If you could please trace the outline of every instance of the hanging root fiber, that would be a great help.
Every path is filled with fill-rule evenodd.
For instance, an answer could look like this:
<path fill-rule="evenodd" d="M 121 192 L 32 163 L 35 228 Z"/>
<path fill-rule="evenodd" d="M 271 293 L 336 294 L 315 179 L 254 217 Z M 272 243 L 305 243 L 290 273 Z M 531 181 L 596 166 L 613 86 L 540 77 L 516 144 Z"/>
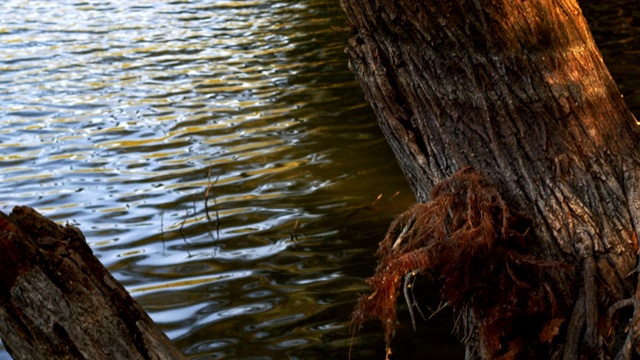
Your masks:
<path fill-rule="evenodd" d="M 384 329 L 388 357 L 391 352 L 390 345 L 396 326 L 396 301 L 409 276 L 426 274 L 442 283 L 441 296 L 467 324 L 471 317 L 475 327 L 473 335 L 469 326 L 458 327 L 459 335 L 464 339 L 475 338 L 480 358 L 493 358 L 512 359 L 522 355 L 525 345 L 531 340 L 550 343 L 562 324 L 562 319 L 553 319 L 556 312 L 551 289 L 542 282 L 544 269 L 556 265 L 539 261 L 527 252 L 527 243 L 531 222 L 523 217 L 512 213 L 495 188 L 471 168 L 464 168 L 433 188 L 429 203 L 418 204 L 395 219 L 378 249 L 379 262 L 375 274 L 367 280 L 372 290 L 372 294 L 361 296 L 352 315 L 353 324 L 360 325 L 370 318 L 380 318 Z M 410 309 L 414 300 L 406 299 Z"/>

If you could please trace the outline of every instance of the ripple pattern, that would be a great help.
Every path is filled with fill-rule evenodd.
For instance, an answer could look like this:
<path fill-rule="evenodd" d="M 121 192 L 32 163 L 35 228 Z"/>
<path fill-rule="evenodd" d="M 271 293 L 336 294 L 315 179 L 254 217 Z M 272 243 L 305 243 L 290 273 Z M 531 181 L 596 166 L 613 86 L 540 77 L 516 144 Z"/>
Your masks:
<path fill-rule="evenodd" d="M 392 217 L 412 203 L 414 199 L 364 100 L 362 92 L 347 67 L 345 21 L 337 1 L 319 0 L 177 0 L 173 1 L 77 0 L 2 0 L 0 22 L 0 209 L 7 213 L 14 205 L 30 205 L 51 218 L 79 226 L 97 255 L 190 359 L 325 359 L 329 357 L 359 359 L 384 358 L 382 331 L 374 324 L 353 335 L 347 322 L 358 295 L 367 291 L 364 281 L 375 267 L 374 252 Z M 640 28 L 634 0 L 622 0 L 605 4 L 583 4 L 608 65 L 634 112 L 640 109 L 637 41 Z M 432 327 L 417 345 L 403 344 L 402 348 L 415 357 L 462 358 L 445 324 Z M 0 343 L 0 360 L 10 358 Z"/>
<path fill-rule="evenodd" d="M 0 206 L 7 213 L 13 205 L 30 205 L 55 220 L 79 225 L 99 258 L 190 358 L 323 358 L 333 354 L 345 358 L 352 341 L 347 320 L 359 292 L 366 291 L 363 279 L 374 265 L 373 252 L 392 215 L 412 202 L 410 192 L 368 109 L 343 52 L 348 34 L 341 32 L 345 22 L 337 3 L 324 0 L 288 1 L 72 1 L 30 1 L 4 0 L 0 25 Z M 370 351 L 369 344 L 380 341 L 380 334 L 373 330 L 354 337 L 353 359 L 382 351 L 382 345 Z M 384 197 L 373 207 L 364 208 L 382 192 Z"/>

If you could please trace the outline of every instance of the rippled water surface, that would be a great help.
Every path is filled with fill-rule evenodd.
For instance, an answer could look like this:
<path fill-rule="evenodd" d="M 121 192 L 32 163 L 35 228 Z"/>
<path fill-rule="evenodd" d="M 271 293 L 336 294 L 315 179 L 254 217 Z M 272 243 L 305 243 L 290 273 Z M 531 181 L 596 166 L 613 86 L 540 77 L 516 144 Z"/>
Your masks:
<path fill-rule="evenodd" d="M 347 358 L 351 344 L 351 358 L 383 358 L 382 332 L 375 324 L 352 336 L 347 321 L 358 294 L 367 291 L 364 280 L 375 267 L 374 251 L 392 216 L 409 206 L 414 199 L 347 66 L 343 15 L 335 0 L 274 1 L 65 1 L 3 0 L 0 21 L 0 211 L 9 212 L 14 205 L 29 205 L 51 218 L 81 227 L 96 255 L 127 288 L 188 358 Z M 613 5 L 584 4 L 588 16 L 598 16 L 596 35 L 609 64 L 636 116 L 640 107 L 638 52 L 640 17 L 633 2 L 625 1 L 621 12 Z M 458 356 L 446 327 L 433 326 L 423 347 L 439 358 Z M 0 359 L 9 358 L 0 345 Z"/>
<path fill-rule="evenodd" d="M 30 205 L 53 219 L 79 226 L 99 258 L 149 312 L 186 355 L 193 358 L 321 358 L 332 354 L 346 359 L 351 336 L 347 322 L 357 294 L 367 290 L 362 280 L 374 266 L 373 251 L 391 216 L 409 205 L 413 199 L 347 65 L 343 14 L 336 3 L 325 1 L 28 1 L 3 1 L 0 33 L 0 207 L 6 213 L 15 205 Z M 381 352 L 379 332 L 357 333 L 352 353 L 361 357 Z"/>

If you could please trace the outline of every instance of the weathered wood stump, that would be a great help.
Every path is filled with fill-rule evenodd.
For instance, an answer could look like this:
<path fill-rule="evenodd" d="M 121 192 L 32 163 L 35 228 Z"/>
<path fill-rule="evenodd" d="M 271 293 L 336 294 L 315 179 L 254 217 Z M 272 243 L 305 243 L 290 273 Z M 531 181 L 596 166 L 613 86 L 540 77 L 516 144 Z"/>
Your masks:
<path fill-rule="evenodd" d="M 60 226 L 28 207 L 15 207 L 9 217 L 0 211 L 0 335 L 9 353 L 17 359 L 179 359 L 183 356 L 174 348 L 170 340 L 154 323 L 141 307 L 94 256 L 81 231 L 73 226 Z"/>

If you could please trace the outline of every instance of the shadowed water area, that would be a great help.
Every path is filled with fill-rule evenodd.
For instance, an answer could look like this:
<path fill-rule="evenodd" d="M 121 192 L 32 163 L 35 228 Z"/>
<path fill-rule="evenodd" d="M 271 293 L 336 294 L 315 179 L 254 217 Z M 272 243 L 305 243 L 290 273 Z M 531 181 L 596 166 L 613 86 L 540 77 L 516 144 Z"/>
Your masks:
<path fill-rule="evenodd" d="M 347 65 L 345 20 L 336 0 L 281 1 L 40 1 L 4 0 L 0 7 L 0 211 L 7 212 L 15 205 L 28 205 L 57 221 L 78 226 L 102 263 L 121 281 L 188 358 L 299 359 L 348 358 L 351 344 L 351 359 L 384 358 L 382 331 L 375 322 L 353 335 L 347 320 L 359 294 L 368 292 L 364 280 L 375 268 L 374 252 L 392 217 L 413 203 L 413 197 Z M 640 14 L 636 1 L 582 3 L 610 68 L 635 115 L 640 113 Z M 432 320 L 417 344 L 400 338 L 399 347 L 417 348 L 436 359 L 461 357 L 447 328 Z M 0 344 L 0 360 L 10 358 Z"/>

